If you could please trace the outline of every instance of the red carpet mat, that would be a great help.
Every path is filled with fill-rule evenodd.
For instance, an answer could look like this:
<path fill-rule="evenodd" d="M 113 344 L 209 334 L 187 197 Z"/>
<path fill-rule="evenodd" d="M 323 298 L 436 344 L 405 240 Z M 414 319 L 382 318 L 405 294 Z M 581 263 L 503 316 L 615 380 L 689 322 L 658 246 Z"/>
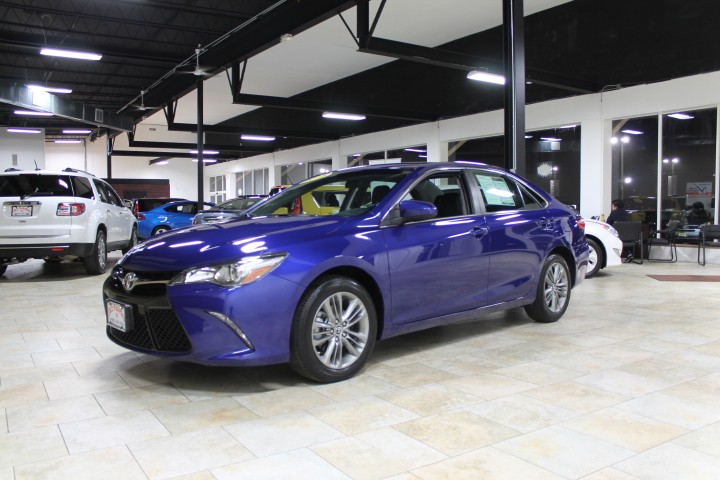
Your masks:
<path fill-rule="evenodd" d="M 652 278 L 659 281 L 692 282 L 720 282 L 720 275 L 648 275 L 648 277 Z"/>

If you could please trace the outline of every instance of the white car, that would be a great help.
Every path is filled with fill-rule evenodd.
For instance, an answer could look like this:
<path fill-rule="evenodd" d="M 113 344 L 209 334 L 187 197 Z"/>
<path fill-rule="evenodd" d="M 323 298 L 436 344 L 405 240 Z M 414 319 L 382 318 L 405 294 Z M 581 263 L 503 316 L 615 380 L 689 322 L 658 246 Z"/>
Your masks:
<path fill-rule="evenodd" d="M 586 278 L 593 277 L 601 268 L 610 267 L 622 264 L 621 256 L 623 245 L 616 230 L 610 225 L 602 221 L 585 218 L 585 233 L 590 249 Z"/>
<path fill-rule="evenodd" d="M 8 265 L 23 262 L 31 257 L 51 261 L 81 259 L 88 274 L 103 274 L 107 267 L 107 252 L 121 248 L 124 253 L 137 243 L 137 220 L 130 209 L 125 206 L 119 196 L 108 183 L 88 173 L 69 168 L 62 171 L 32 170 L 25 171 L 11 168 L 0 174 L 0 276 L 6 271 Z"/>

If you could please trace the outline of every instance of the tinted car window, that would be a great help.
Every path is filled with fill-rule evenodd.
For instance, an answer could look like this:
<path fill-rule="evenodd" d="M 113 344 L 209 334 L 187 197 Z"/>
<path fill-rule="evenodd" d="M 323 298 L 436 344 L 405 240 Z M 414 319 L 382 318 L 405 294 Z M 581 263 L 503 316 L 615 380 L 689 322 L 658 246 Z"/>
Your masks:
<path fill-rule="evenodd" d="M 25 196 L 74 196 L 69 175 L 22 174 L 20 175 L 12 175 L 0 176 L 0 196 L 6 197 Z"/>
<path fill-rule="evenodd" d="M 88 179 L 84 177 L 71 177 L 72 182 L 75 192 L 75 196 L 83 198 L 92 199 L 94 198 L 94 193 Z"/>

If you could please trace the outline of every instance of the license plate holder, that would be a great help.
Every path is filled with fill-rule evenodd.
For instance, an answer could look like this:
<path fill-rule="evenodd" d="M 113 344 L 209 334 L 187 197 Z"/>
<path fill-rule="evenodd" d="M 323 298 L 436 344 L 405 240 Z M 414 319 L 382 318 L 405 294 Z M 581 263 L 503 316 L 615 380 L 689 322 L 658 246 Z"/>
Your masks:
<path fill-rule="evenodd" d="M 11 217 L 28 217 L 32 216 L 33 212 L 33 205 L 12 205 L 11 210 Z"/>
<path fill-rule="evenodd" d="M 108 299 L 105 301 L 106 311 L 107 325 L 124 333 L 131 331 L 134 327 L 132 312 L 132 306 L 112 300 Z"/>

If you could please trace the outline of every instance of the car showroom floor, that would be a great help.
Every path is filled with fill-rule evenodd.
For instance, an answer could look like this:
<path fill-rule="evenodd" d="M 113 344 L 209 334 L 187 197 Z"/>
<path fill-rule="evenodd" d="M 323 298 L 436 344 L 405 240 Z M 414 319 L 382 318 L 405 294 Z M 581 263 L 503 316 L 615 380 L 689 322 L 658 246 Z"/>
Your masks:
<path fill-rule="evenodd" d="M 444 327 L 380 342 L 363 374 L 342 384 L 318 385 L 299 378 L 286 365 L 258 368 L 211 368 L 156 359 L 121 349 L 105 338 L 100 285 L 103 277 L 87 277 L 81 264 L 46 264 L 36 261 L 10 267 L 0 282 L 0 480 L 53 479 L 311 479 L 614 479 L 720 479 L 720 290 L 720 265 L 699 266 L 695 263 L 623 265 L 602 272 L 574 289 L 568 313 L 556 324 L 533 324 L 520 308 L 472 323 Z M 650 274 L 704 277 L 650 278 Z"/>

